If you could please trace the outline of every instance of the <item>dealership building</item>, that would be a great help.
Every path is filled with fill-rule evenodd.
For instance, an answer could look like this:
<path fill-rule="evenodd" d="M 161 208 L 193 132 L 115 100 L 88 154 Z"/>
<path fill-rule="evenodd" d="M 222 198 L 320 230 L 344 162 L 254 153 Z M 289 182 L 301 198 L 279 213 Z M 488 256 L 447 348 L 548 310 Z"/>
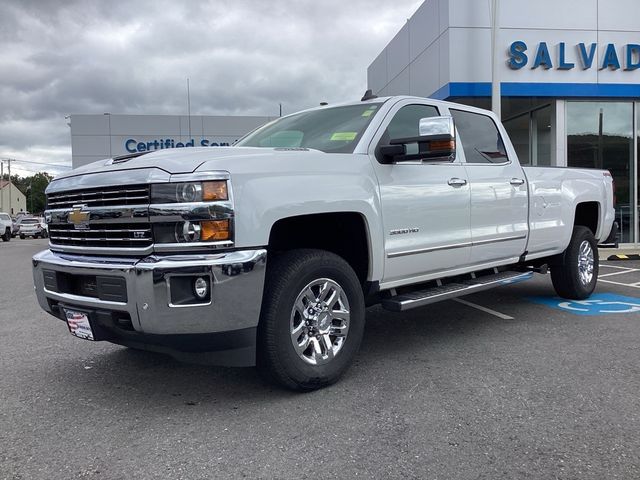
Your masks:
<path fill-rule="evenodd" d="M 495 29 L 492 29 L 491 0 L 426 0 L 368 68 L 368 87 L 379 96 L 406 94 L 447 100 L 491 109 L 492 75 L 492 52 L 495 52 L 495 79 L 501 86 L 501 117 L 522 163 L 528 165 L 602 168 L 610 170 L 615 180 L 617 201 L 616 216 L 621 226 L 620 243 L 639 244 L 638 161 L 640 136 L 640 5 L 637 0 L 559 0 L 499 1 Z M 492 49 L 492 35 L 495 31 L 495 44 Z"/>
<path fill-rule="evenodd" d="M 69 116 L 69 124 L 71 132 L 72 156 L 72 167 L 76 168 L 94 161 L 130 153 L 143 152 L 173 148 L 227 146 L 254 129 L 276 118 L 264 116 L 209 116 L 165 115 L 131 115 L 101 114 L 97 115 L 75 114 Z"/>

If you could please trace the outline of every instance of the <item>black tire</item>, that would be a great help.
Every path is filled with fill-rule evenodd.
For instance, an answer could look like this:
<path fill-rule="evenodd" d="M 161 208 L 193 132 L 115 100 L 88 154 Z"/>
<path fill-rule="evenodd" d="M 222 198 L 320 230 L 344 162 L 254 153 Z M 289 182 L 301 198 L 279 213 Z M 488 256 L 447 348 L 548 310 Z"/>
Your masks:
<path fill-rule="evenodd" d="M 23 236 L 21 233 L 20 238 L 21 239 L 25 239 L 26 238 L 24 234 Z"/>
<path fill-rule="evenodd" d="M 12 236 L 9 228 L 7 228 L 5 232 L 1 237 L 3 242 L 9 242 Z"/>
<path fill-rule="evenodd" d="M 551 263 L 551 276 L 553 285 L 556 292 L 559 296 L 564 298 L 580 300 L 588 298 L 594 290 L 596 285 L 599 271 L 599 258 L 596 239 L 589 228 L 582 226 L 575 226 L 572 235 L 569 245 L 563 254 L 557 257 L 555 262 Z M 581 276 L 581 270 L 579 266 L 581 254 L 581 248 L 586 248 L 587 244 L 593 256 L 593 264 L 590 281 L 588 278 L 588 271 L 586 277 Z"/>
<path fill-rule="evenodd" d="M 365 308 L 362 287 L 354 271 L 344 259 L 332 253 L 321 250 L 304 249 L 287 252 L 269 260 L 258 331 L 257 366 L 261 373 L 269 380 L 290 389 L 300 391 L 311 391 L 334 383 L 349 367 L 360 346 L 364 330 Z M 302 326 L 302 345 L 306 339 L 312 342 L 315 336 L 318 347 L 324 350 L 317 362 L 328 361 L 323 364 L 311 364 L 303 358 L 304 352 L 298 353 L 294 347 L 291 328 L 297 314 L 293 313 L 296 300 L 308 286 L 324 279 L 329 279 L 337 285 L 346 299 L 350 313 L 347 332 L 341 344 L 339 338 L 327 334 L 332 347 L 340 348 L 330 360 L 324 360 L 324 355 L 330 351 L 317 331 L 309 335 L 308 327 Z M 331 316 L 329 320 L 320 314 L 316 318 L 318 328 L 330 329 L 334 322 L 344 322 Z M 315 358 L 314 344 L 310 342 L 308 352 Z M 340 303 L 334 301 L 331 309 Z M 298 325 L 303 325 L 301 316 Z"/>

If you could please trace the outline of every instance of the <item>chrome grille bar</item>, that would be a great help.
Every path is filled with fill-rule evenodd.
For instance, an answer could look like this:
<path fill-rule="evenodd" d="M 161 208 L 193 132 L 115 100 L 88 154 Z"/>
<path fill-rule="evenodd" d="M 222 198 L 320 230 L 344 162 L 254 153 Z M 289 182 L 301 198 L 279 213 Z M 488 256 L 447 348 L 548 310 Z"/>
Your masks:
<path fill-rule="evenodd" d="M 147 218 L 146 223 L 130 223 L 131 218 L 121 218 L 119 223 L 90 222 L 82 228 L 78 228 L 74 225 L 66 222 L 65 216 L 61 214 L 52 216 L 53 222 L 49 224 L 49 235 L 51 247 L 93 247 L 112 248 L 127 247 L 139 249 L 148 249 L 152 247 L 153 239 L 151 228 Z M 123 211 L 114 206 L 111 214 L 115 216 Z M 107 207 L 99 211 L 108 215 Z"/>
<path fill-rule="evenodd" d="M 75 205 L 82 204 L 93 207 L 104 206 L 127 205 L 144 205 L 149 203 L 149 185 L 137 185 L 124 188 L 120 186 L 114 187 L 107 187 L 51 193 L 47 195 L 47 208 L 71 208 Z"/>

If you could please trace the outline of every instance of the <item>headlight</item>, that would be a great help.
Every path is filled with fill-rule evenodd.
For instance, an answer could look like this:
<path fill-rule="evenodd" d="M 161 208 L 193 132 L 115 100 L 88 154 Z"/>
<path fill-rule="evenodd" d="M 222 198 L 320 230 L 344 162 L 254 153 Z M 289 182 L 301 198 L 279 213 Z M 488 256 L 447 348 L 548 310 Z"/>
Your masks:
<path fill-rule="evenodd" d="M 224 179 L 215 181 L 175 183 L 155 184 L 151 185 L 151 203 L 157 204 L 162 203 L 190 203 L 206 201 L 228 200 L 228 195 L 227 182 Z"/>

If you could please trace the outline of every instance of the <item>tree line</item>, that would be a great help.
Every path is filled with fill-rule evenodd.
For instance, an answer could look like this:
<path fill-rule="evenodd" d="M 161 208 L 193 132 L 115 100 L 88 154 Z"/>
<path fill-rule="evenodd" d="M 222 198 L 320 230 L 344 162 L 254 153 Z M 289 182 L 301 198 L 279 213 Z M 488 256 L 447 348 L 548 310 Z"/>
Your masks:
<path fill-rule="evenodd" d="M 21 177 L 17 175 L 11 175 L 11 182 L 26 196 L 26 207 L 29 212 L 33 214 L 41 213 L 45 210 L 46 202 L 45 189 L 54 177 L 46 172 L 38 172 L 31 176 Z M 10 177 L 4 173 L 3 180 L 8 181 Z"/>

